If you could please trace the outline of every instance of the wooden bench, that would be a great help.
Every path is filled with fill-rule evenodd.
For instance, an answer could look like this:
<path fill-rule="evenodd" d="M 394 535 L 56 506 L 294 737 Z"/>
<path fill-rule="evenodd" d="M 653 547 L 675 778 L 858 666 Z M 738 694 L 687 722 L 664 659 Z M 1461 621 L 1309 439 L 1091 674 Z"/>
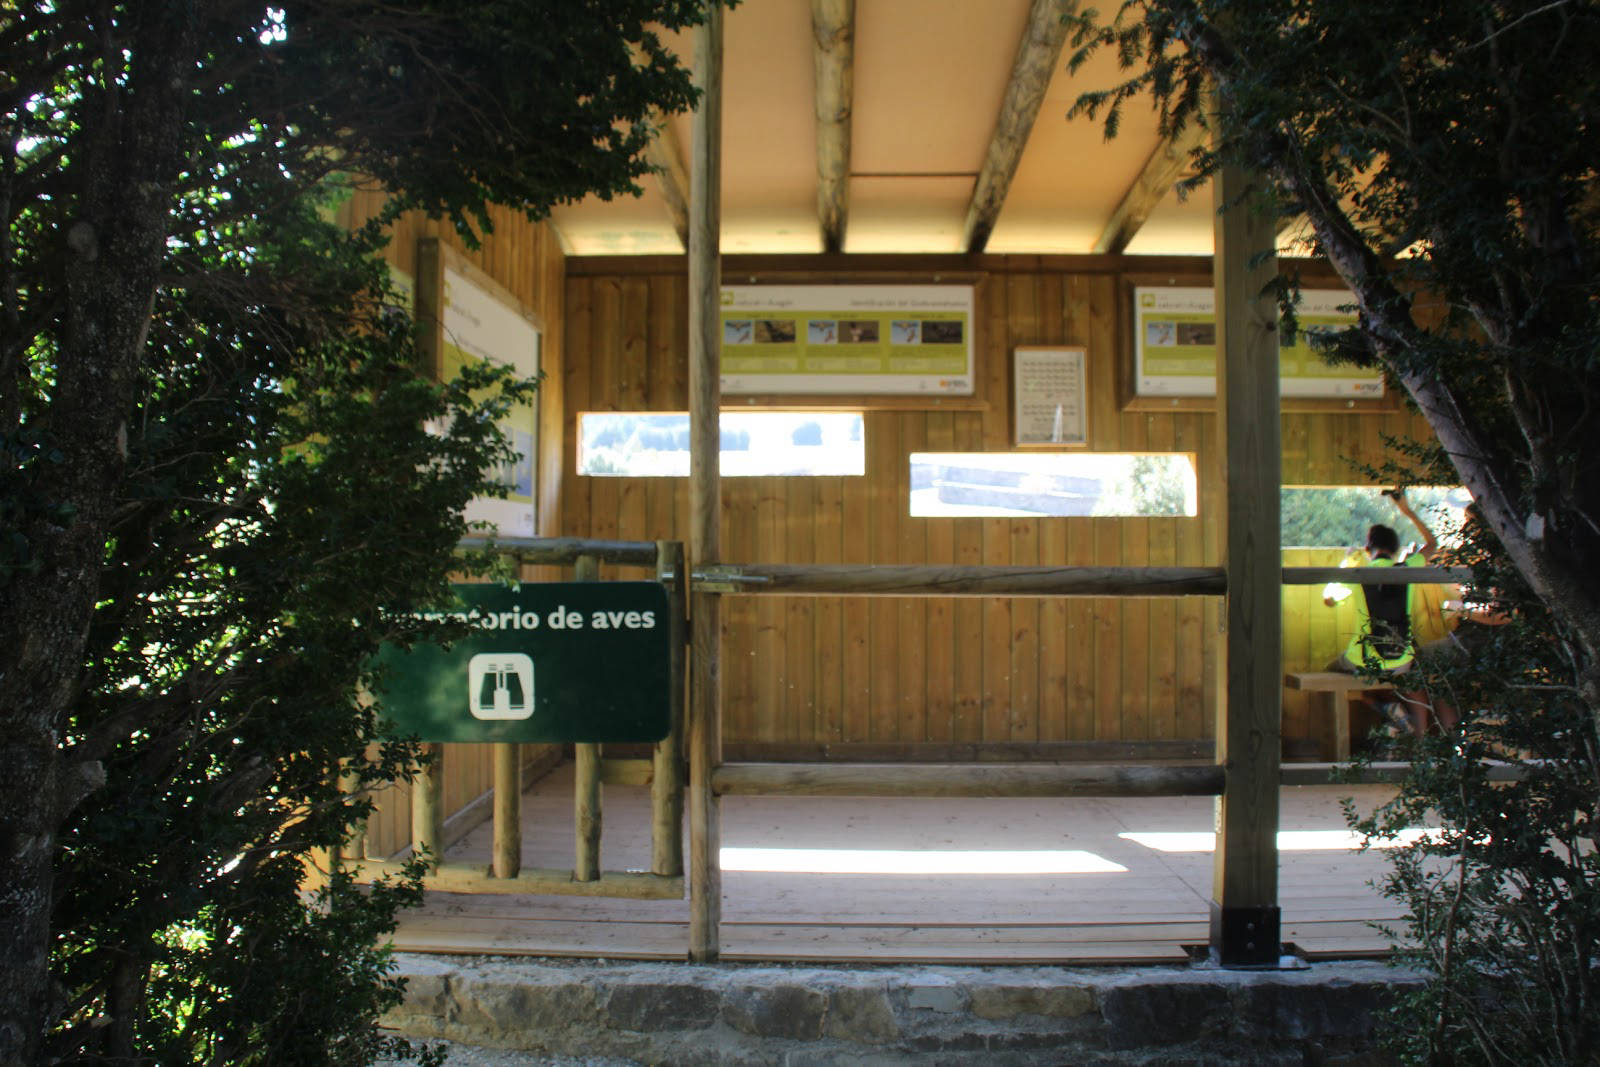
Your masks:
<path fill-rule="evenodd" d="M 1310 698 L 1313 709 L 1321 702 L 1331 715 L 1334 724 L 1335 756 L 1338 761 L 1350 759 L 1350 713 L 1352 704 L 1365 694 L 1394 695 L 1395 689 L 1354 675 L 1332 671 L 1298 671 L 1284 673 L 1285 690 L 1295 690 L 1319 695 Z"/>

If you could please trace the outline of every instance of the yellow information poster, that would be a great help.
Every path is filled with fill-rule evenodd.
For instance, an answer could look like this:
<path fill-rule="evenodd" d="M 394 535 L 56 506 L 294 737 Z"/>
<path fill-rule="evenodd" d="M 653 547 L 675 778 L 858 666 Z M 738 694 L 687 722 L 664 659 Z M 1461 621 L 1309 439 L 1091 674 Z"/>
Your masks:
<path fill-rule="evenodd" d="M 726 286 L 721 293 L 721 390 L 728 394 L 933 395 L 965 396 L 973 394 L 973 288 L 969 286 L 774 286 Z"/>
<path fill-rule="evenodd" d="M 1210 397 L 1216 396 L 1217 353 L 1214 290 L 1208 287 L 1156 287 L 1137 287 L 1134 291 L 1136 393 L 1141 396 Z M 1357 322 L 1355 313 L 1341 308 L 1354 302 L 1354 295 L 1345 290 L 1304 290 L 1297 311 L 1300 329 L 1294 337 L 1280 337 L 1280 394 L 1285 397 L 1343 399 L 1381 399 L 1384 389 L 1381 371 L 1329 365 L 1308 345 L 1308 336 L 1319 331 L 1339 331 Z"/>

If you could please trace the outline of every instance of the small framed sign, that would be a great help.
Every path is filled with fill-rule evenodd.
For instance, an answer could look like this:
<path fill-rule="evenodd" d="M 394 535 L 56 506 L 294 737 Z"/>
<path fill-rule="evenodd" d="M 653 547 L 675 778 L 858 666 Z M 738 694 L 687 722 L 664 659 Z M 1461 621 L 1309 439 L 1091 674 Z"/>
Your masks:
<path fill-rule="evenodd" d="M 1086 447 L 1088 443 L 1087 385 L 1086 349 L 1080 346 L 1058 347 L 1019 346 L 1014 351 L 1013 413 L 1014 441 L 1017 446 L 1069 446 Z"/>

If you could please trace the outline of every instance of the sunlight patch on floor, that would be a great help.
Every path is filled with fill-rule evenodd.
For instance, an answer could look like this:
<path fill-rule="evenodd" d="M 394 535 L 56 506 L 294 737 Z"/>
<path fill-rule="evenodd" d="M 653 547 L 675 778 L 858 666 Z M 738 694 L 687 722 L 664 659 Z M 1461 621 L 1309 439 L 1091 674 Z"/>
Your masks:
<path fill-rule="evenodd" d="M 1086 850 L 879 850 L 752 848 L 724 847 L 720 852 L 723 871 L 850 874 L 1006 875 L 1112 873 L 1124 872 L 1128 869 Z"/>
<path fill-rule="evenodd" d="M 1278 833 L 1278 847 L 1280 851 L 1354 851 L 1360 848 L 1363 838 L 1352 830 L 1283 830 Z M 1118 837 L 1161 852 L 1171 853 L 1212 852 L 1215 847 L 1215 833 L 1208 831 L 1194 832 L 1123 832 Z M 1423 828 L 1404 829 L 1395 837 L 1374 839 L 1373 847 L 1388 848 L 1408 845 L 1438 832 Z"/>

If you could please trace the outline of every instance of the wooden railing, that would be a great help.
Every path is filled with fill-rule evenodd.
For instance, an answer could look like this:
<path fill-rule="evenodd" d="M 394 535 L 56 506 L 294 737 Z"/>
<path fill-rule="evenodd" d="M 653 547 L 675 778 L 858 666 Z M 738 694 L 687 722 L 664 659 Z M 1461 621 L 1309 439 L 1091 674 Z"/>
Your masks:
<path fill-rule="evenodd" d="M 650 568 L 667 588 L 670 617 L 670 731 L 648 760 L 605 760 L 598 744 L 575 744 L 575 853 L 573 870 L 522 868 L 521 775 L 517 744 L 495 743 L 493 764 L 492 861 L 488 868 L 441 862 L 425 881 L 427 888 L 448 892 L 511 894 L 568 894 L 641 898 L 681 898 L 684 892 L 682 835 L 684 784 L 683 741 L 687 639 L 687 581 L 682 542 L 620 542 L 564 538 L 554 539 L 496 538 L 492 546 L 524 565 L 572 566 L 577 581 L 597 581 L 600 562 Z M 602 783 L 650 784 L 652 819 L 650 872 L 605 871 L 601 868 Z M 412 796 L 412 848 L 443 858 L 444 746 L 428 745 L 432 760 L 415 781 Z M 400 863 L 345 853 L 340 861 L 363 879 L 398 871 Z M 483 539 L 466 539 L 462 548 L 485 547 Z"/>

